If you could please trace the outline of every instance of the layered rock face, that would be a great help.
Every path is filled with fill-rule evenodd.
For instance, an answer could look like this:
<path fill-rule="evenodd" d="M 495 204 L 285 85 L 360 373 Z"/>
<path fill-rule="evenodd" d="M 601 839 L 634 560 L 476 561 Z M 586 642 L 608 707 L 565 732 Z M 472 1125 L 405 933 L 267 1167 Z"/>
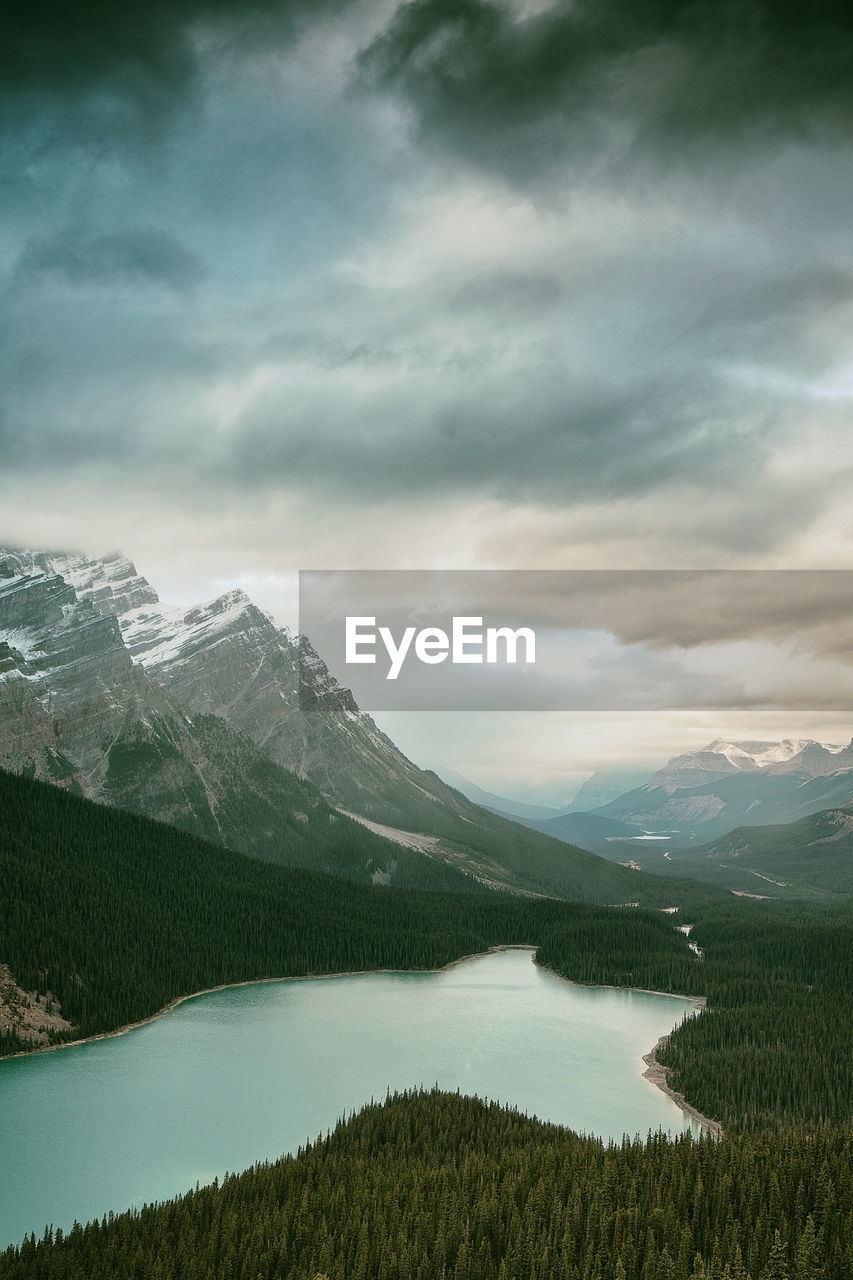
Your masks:
<path fill-rule="evenodd" d="M 468 815 L 473 807 L 435 776 L 415 767 L 355 702 L 349 690 L 338 683 L 308 640 L 280 627 L 241 590 L 231 590 L 212 601 L 184 610 L 160 603 L 156 592 L 127 558 L 116 555 L 97 561 L 55 552 L 35 557 L 45 571 L 59 574 L 74 587 L 79 600 L 118 620 L 122 643 L 133 661 L 157 681 L 191 716 L 215 715 L 249 737 L 269 759 L 313 783 L 331 802 L 380 822 L 434 828 L 448 809 L 452 815 Z"/>
<path fill-rule="evenodd" d="M 0 766 L 66 786 L 88 796 L 142 812 L 233 847 L 274 856 L 277 833 L 294 824 L 294 813 L 329 812 L 314 788 L 279 769 L 256 748 L 253 742 L 214 717 L 193 714 L 134 658 L 124 643 L 116 609 L 147 607 L 156 602 L 156 594 L 129 562 L 111 558 L 102 572 L 99 564 L 72 557 L 72 568 L 62 564 L 62 557 L 8 552 L 0 556 Z M 257 822 L 246 823 L 246 796 L 251 796 Z M 70 579 L 83 579 L 78 592 Z"/>
<path fill-rule="evenodd" d="M 51 780 L 75 783 L 82 791 L 84 778 L 92 777 L 94 787 L 101 782 L 110 745 L 120 736 L 128 718 L 142 717 L 151 697 L 143 671 L 136 669 L 124 646 L 115 616 L 102 616 L 90 601 L 79 600 L 72 586 L 56 573 L 35 571 L 26 561 L 7 555 L 0 559 L 0 726 L 0 763 L 7 767 L 18 767 Z"/>
<path fill-rule="evenodd" d="M 278 626 L 239 589 L 210 602 L 187 610 L 166 606 L 128 558 L 117 554 L 96 561 L 77 554 L 9 550 L 0 552 L 0 765 L 159 819 L 244 852 L 331 870 L 351 869 L 352 853 L 345 846 L 332 805 L 393 826 L 453 835 L 462 821 L 469 830 L 480 811 L 432 774 L 417 769 L 356 705 L 306 640 Z M 360 857 L 371 874 L 386 875 L 396 858 L 399 875 L 407 855 L 362 828 Z M 493 868 L 478 866 L 472 874 L 491 876 Z"/>

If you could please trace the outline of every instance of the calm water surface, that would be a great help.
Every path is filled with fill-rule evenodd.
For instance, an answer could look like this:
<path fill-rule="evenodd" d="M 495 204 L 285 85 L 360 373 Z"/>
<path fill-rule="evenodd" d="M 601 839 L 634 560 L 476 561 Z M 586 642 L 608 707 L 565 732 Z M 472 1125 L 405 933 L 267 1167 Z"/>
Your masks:
<path fill-rule="evenodd" d="M 439 973 L 376 974 L 279 982 L 234 988 L 194 998 L 166 1016 L 123 1036 L 37 1056 L 0 1062 L 0 1247 L 50 1223 L 61 1227 L 180 1193 L 196 1184 L 295 1149 L 333 1126 L 339 1117 L 392 1090 L 432 1084 L 506 1102 L 528 1113 L 586 1132 L 616 1138 L 657 1128 L 678 1132 L 690 1124 L 669 1098 L 642 1077 L 642 1054 L 692 1010 L 688 1000 L 628 991 L 572 986 L 533 964 L 533 951 L 516 949 L 467 960 Z"/>

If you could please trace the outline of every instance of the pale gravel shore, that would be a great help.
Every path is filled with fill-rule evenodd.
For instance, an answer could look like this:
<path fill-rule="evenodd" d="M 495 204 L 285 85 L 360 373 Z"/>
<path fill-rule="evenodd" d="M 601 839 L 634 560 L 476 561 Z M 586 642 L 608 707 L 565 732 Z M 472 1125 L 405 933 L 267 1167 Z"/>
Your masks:
<path fill-rule="evenodd" d="M 683 1112 L 705 1129 L 717 1140 L 721 1139 L 724 1132 L 720 1122 L 712 1120 L 698 1112 L 692 1105 L 688 1103 L 682 1094 L 673 1090 L 668 1083 L 668 1073 L 670 1069 L 659 1062 L 656 1054 L 669 1041 L 669 1033 L 660 1037 L 654 1047 L 643 1057 L 646 1067 L 643 1076 L 670 1097 Z M 703 999 L 702 1008 L 706 1005 Z"/>

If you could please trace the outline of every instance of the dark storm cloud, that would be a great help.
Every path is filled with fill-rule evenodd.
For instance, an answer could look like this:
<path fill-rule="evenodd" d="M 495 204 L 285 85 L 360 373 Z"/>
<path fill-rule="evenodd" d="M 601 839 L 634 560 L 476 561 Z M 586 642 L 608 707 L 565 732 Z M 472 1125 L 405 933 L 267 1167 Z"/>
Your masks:
<path fill-rule="evenodd" d="M 797 433 L 803 402 L 796 392 L 746 384 L 700 345 L 678 345 L 678 319 L 666 326 L 658 309 L 611 349 L 606 344 L 612 307 L 596 310 L 581 297 L 577 315 L 565 310 L 573 285 L 536 272 L 498 270 L 475 275 L 460 289 L 448 280 L 443 311 L 431 292 L 394 311 L 385 292 L 371 303 L 354 287 L 345 288 L 336 306 L 305 313 L 302 325 L 278 329 L 281 308 L 242 313 L 213 333 L 203 321 L 209 289 L 189 299 L 160 289 L 155 312 L 145 311 L 148 290 L 90 290 L 84 327 L 76 291 L 64 287 L 48 321 L 41 310 L 53 286 L 32 290 L 34 311 L 20 303 L 15 340 L 0 365 L 11 417 L 26 428 L 5 455 L 8 467 L 133 463 L 152 477 L 162 465 L 193 475 L 192 484 L 247 494 L 283 489 L 338 501 L 356 495 L 368 502 L 525 502 L 555 513 L 585 504 L 655 497 L 662 522 L 673 511 L 683 513 L 682 541 L 699 529 L 706 544 L 738 551 L 773 548 L 818 513 L 834 489 L 781 483 L 767 471 L 787 433 Z M 63 272 L 63 281 L 91 270 L 91 253 L 81 253 L 72 236 L 27 249 L 28 272 Z M 576 355 L 573 348 L 588 328 L 596 336 Z M 448 314 L 456 327 L 444 335 Z"/>
<path fill-rule="evenodd" d="M 563 560 L 562 539 L 597 542 L 703 564 L 722 549 L 735 560 L 781 548 L 843 498 L 851 304 L 849 148 L 828 127 L 848 118 L 849 18 L 789 4 L 653 5 L 647 0 L 562 0 L 542 12 L 540 0 L 363 0 L 352 5 L 191 0 L 110 9 L 84 4 L 13 10 L 12 39 L 0 51 L 0 163 L 7 173 L 0 202 L 0 264 L 10 316 L 0 353 L 5 469 L 29 493 L 35 477 L 71 473 L 96 488 L 106 476 L 180 490 L 181 500 L 259 508 L 274 493 L 326 510 L 360 509 L 415 529 L 421 512 L 506 510 L 506 558 L 523 562 L 528 523 L 532 561 Z M 531 200 L 520 179 L 560 198 Z M 658 155 L 690 157 L 690 163 L 657 164 Z"/>
<path fill-rule="evenodd" d="M 229 0 L 129 0 L 125 3 L 105 3 L 101 0 L 27 2 L 14 0 L 5 5 L 0 44 L 0 134 L 25 138 L 34 129 L 32 139 L 46 154 L 71 142 L 103 154 L 115 148 L 128 156 L 138 149 L 159 148 L 181 109 L 190 102 L 201 81 L 206 55 L 211 48 L 237 60 L 247 51 L 291 47 L 306 22 L 315 22 L 350 0 L 244 0 L 236 5 Z"/>
<path fill-rule="evenodd" d="M 817 261 L 786 271 L 770 272 L 766 266 L 743 271 L 741 280 L 730 278 L 687 327 L 688 340 L 710 360 L 717 358 L 733 365 L 741 352 L 743 358 L 775 372 L 780 381 L 793 375 L 802 380 L 820 380 L 835 347 L 840 355 L 844 349 L 838 339 L 849 328 L 853 298 L 853 272 L 840 265 Z"/>
<path fill-rule="evenodd" d="M 249 19 L 269 32 L 271 24 L 286 24 L 305 12 L 328 9 L 331 4 L 312 0 L 244 0 L 237 6 L 230 0 L 130 0 L 124 3 L 106 3 L 102 0 L 80 0 L 72 5 L 65 0 L 44 0 L 40 3 L 12 0 L 4 6 L 3 38 L 0 42 L 0 83 L 7 91 L 44 90 L 73 95 L 118 76 L 129 91 L 139 87 L 137 77 L 148 78 L 164 89 L 177 89 L 195 70 L 196 58 L 190 34 L 194 25 L 230 23 L 232 28 Z"/>
<path fill-rule="evenodd" d="M 205 267 L 200 257 L 164 231 L 151 228 L 129 228 L 105 234 L 90 234 L 70 228 L 51 238 L 29 241 L 15 267 L 15 281 L 19 285 L 40 277 L 60 278 L 73 285 L 92 284 L 104 286 L 130 284 L 165 286 L 180 293 L 190 291 L 205 275 Z"/>
<path fill-rule="evenodd" d="M 520 172 L 540 170 L 578 140 L 567 125 L 580 124 L 587 148 L 607 137 L 606 117 L 625 122 L 620 148 L 637 133 L 673 142 L 711 136 L 730 141 L 770 133 L 803 133 L 820 123 L 848 125 L 853 117 L 853 10 L 829 0 L 804 5 L 800 0 L 594 0 L 559 0 L 544 11 L 520 17 L 498 0 L 414 0 L 399 7 L 385 31 L 359 56 L 362 81 L 384 89 L 399 89 L 414 106 L 423 131 L 487 163 L 501 163 Z"/>
<path fill-rule="evenodd" d="M 0 382 L 4 415 L 0 425 L 0 454 L 6 479 L 18 472 L 30 486 L 35 476 L 46 481 L 57 474 L 84 476 L 90 468 L 111 469 L 114 477 L 153 478 L 155 484 L 177 466 L 193 484 L 197 473 L 195 458 L 204 447 L 207 422 L 198 404 L 199 389 L 212 385 L 229 354 L 219 343 L 198 336 L 192 318 L 198 315 L 199 295 L 148 284 L 117 287 L 116 282 L 71 285 L 47 276 L 38 285 L 13 291 L 9 322 L 0 345 Z"/>

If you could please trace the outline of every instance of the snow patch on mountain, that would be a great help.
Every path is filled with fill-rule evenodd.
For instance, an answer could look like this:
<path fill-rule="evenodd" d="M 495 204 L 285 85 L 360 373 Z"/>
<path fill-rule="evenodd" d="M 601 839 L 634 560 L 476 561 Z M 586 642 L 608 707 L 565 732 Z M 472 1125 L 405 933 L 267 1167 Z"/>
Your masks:
<path fill-rule="evenodd" d="M 791 739 L 774 742 L 736 741 L 718 739 L 699 750 L 674 757 L 651 778 L 645 789 L 663 789 L 669 793 L 688 787 L 698 786 L 740 773 L 802 773 L 809 776 L 827 773 L 832 767 L 826 757 L 843 755 L 850 745 L 825 744 L 813 739 Z"/>
<path fill-rule="evenodd" d="M 822 743 L 812 739 L 785 739 L 778 743 L 728 742 L 718 739 L 704 748 L 701 754 L 706 752 L 723 756 L 736 767 L 752 767 L 763 768 L 776 764 L 786 763 L 802 753 L 808 746 L 817 746 L 832 753 L 837 753 L 844 750 L 844 744 L 839 746 Z"/>
<path fill-rule="evenodd" d="M 40 551 L 24 548 L 11 553 L 29 575 L 59 575 L 75 591 L 77 599 L 89 601 L 101 616 L 113 615 L 135 606 L 158 601 L 157 593 L 148 581 L 138 573 L 134 564 L 126 555 L 116 552 L 94 560 L 76 552 Z"/>
<path fill-rule="evenodd" d="M 274 628 L 273 619 L 254 605 L 246 594 L 238 589 L 187 610 L 175 606 L 146 604 L 120 613 L 119 620 L 123 639 L 134 661 L 150 668 L 157 668 L 186 658 L 202 648 L 209 648 L 239 631 L 260 634 L 264 624 Z M 285 640 L 292 640 L 288 632 L 278 628 Z"/>
<path fill-rule="evenodd" d="M 23 627 L 3 628 L 2 635 L 3 641 L 25 661 L 29 661 L 43 654 L 43 646 L 38 632 L 33 629 Z"/>

